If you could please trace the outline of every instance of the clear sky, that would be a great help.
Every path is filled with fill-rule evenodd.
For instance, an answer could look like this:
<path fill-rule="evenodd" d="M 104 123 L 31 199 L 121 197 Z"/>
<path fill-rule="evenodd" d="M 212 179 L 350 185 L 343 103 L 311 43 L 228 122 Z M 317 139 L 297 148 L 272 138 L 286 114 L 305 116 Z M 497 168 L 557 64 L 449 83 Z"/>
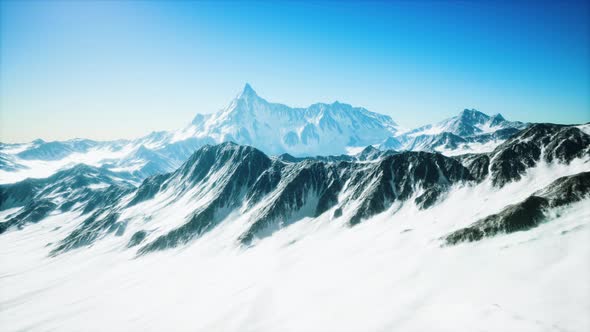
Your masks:
<path fill-rule="evenodd" d="M 514 2 L 510 1 L 474 2 L 405 1 L 401 2 L 301 2 L 109 1 L 3 1 L 0 5 L 0 141 L 11 142 L 41 138 L 49 140 L 83 137 L 97 139 L 132 138 L 157 130 L 179 128 L 188 123 L 196 113 L 210 113 L 225 107 L 248 81 L 263 98 L 293 106 L 306 106 L 315 102 L 341 101 L 390 115 L 402 126 L 411 127 L 453 116 L 464 108 L 476 108 L 486 113 L 501 113 L 508 119 L 539 122 L 578 123 L 590 121 L 590 8 L 588 1 Z"/>

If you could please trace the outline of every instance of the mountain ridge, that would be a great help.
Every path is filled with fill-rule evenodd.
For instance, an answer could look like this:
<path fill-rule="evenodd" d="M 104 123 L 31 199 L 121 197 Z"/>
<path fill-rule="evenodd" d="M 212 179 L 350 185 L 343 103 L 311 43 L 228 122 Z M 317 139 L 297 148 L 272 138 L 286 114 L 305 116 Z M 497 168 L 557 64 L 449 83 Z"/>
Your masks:
<path fill-rule="evenodd" d="M 117 173 L 128 174 L 135 185 L 139 185 L 146 177 L 173 171 L 189 158 L 194 151 L 207 144 L 217 144 L 227 141 L 253 146 L 268 154 L 286 159 L 360 160 L 368 156 L 356 155 L 368 146 L 376 147 L 381 150 L 438 152 L 450 156 L 474 153 L 490 153 L 499 145 L 530 125 L 526 123 L 506 120 L 500 113 L 490 116 L 473 109 L 466 109 L 455 116 L 439 122 L 403 132 L 391 117 L 339 102 L 328 103 L 315 103 L 305 108 L 294 108 L 281 104 L 269 102 L 257 95 L 250 84 L 246 84 L 241 92 L 222 110 L 209 114 L 197 114 L 189 125 L 179 130 L 154 132 L 134 140 L 120 140 L 103 142 L 81 139 L 51 142 L 40 140 L 22 144 L 0 144 L 0 183 L 13 183 L 28 177 L 45 178 L 57 172 L 81 163 L 97 167 L 103 167 Z M 389 155 L 394 152 L 374 153 L 368 159 Z"/>
<path fill-rule="evenodd" d="M 452 188 L 487 184 L 496 190 L 517 182 L 530 170 L 542 163 L 566 165 L 576 160 L 590 161 L 590 136 L 576 126 L 536 124 L 520 132 L 489 153 L 449 157 L 436 152 L 412 151 L 385 153 L 370 146 L 350 158 L 306 158 L 270 157 L 254 147 L 229 142 L 201 147 L 175 171 L 148 177 L 136 189 L 116 178 L 116 172 L 83 165 L 64 171 L 49 179 L 28 180 L 9 185 L 0 185 L 0 189 L 5 203 L 0 202 L 0 209 L 19 208 L 2 223 L 3 232 L 12 226 L 21 227 L 41 220 L 50 214 L 66 211 L 76 211 L 84 221 L 51 250 L 53 256 L 83 246 L 88 246 L 110 234 L 117 234 L 127 241 L 125 247 L 136 248 L 138 255 L 184 245 L 211 231 L 232 214 L 245 215 L 246 223 L 235 239 L 241 246 L 253 245 L 281 229 L 305 219 L 322 217 L 353 227 L 395 206 L 413 206 L 418 210 L 427 210 L 445 201 Z M 151 224 L 150 220 L 169 214 L 176 216 L 165 223 Z M 78 175 L 83 176 L 82 182 L 75 180 Z M 99 184 L 99 189 L 86 189 Z"/>

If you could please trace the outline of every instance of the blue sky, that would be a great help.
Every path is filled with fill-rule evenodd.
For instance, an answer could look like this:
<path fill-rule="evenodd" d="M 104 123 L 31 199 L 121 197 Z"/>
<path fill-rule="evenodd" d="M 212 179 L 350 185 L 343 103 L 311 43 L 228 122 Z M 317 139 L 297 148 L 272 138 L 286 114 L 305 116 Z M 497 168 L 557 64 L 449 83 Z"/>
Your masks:
<path fill-rule="evenodd" d="M 178 128 L 189 122 L 196 113 L 210 113 L 225 107 L 247 81 L 264 98 L 294 106 L 306 106 L 315 102 L 341 101 L 390 115 L 402 126 L 411 127 L 453 116 L 464 108 L 476 108 L 489 114 L 501 113 L 509 119 L 540 122 L 577 123 L 590 121 L 590 8 L 587 2 L 441 2 L 437 1 L 369 2 L 274 2 L 120 1 L 0 1 L 0 142 L 29 141 L 35 138 L 50 140 L 78 137 L 109 139 L 137 137 L 150 131 Z"/>

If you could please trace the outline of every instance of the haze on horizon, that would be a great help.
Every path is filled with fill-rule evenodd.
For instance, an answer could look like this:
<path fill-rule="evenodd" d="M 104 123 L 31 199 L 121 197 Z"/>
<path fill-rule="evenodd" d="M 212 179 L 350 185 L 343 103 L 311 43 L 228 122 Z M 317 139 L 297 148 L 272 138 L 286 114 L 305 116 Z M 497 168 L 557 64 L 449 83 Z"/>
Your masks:
<path fill-rule="evenodd" d="M 190 122 L 196 113 L 211 113 L 225 107 L 246 82 L 250 83 L 260 96 L 272 102 L 304 107 L 314 103 L 340 101 L 388 115 L 402 126 L 411 127 L 433 122 L 455 115 L 464 108 L 474 108 L 489 114 L 502 113 L 507 119 L 536 122 L 581 123 L 590 121 L 590 5 L 586 2 L 476 2 L 318 3 L 286 2 L 282 3 L 182 1 L 9 1 L 0 1 L 0 142 L 23 142 L 35 139 L 58 140 L 80 137 L 100 140 L 137 137 L 152 131 L 178 128 Z"/>

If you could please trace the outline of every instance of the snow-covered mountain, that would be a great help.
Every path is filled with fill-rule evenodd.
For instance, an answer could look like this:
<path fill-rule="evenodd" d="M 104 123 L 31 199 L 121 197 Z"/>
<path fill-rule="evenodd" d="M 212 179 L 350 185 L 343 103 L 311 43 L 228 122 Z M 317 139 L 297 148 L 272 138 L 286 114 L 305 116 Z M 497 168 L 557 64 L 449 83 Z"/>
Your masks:
<path fill-rule="evenodd" d="M 123 196 L 136 189 L 129 180 L 120 177 L 120 174 L 105 170 L 81 164 L 69 169 L 61 171 L 45 179 L 29 179 L 19 182 L 0 186 L 0 211 L 5 210 L 11 211 L 16 209 L 17 213 L 12 215 L 10 220 L 0 223 L 0 234 L 10 227 L 22 228 L 26 223 L 35 223 L 45 218 L 52 213 L 62 212 L 72 209 L 77 209 L 83 212 L 89 212 L 103 206 L 110 206 Z"/>
<path fill-rule="evenodd" d="M 46 177 L 80 163 L 98 167 L 104 167 L 116 172 L 132 173 L 137 184 L 149 175 L 172 171 L 183 163 L 195 150 L 204 145 L 230 141 L 240 144 L 253 146 L 271 155 L 287 153 L 298 157 L 320 155 L 345 154 L 352 148 L 359 149 L 382 142 L 397 132 L 398 125 L 388 116 L 371 112 L 363 108 L 337 102 L 330 104 L 318 103 L 305 108 L 293 108 L 280 104 L 268 102 L 257 95 L 250 85 L 246 84 L 242 92 L 223 110 L 208 115 L 198 114 L 189 125 L 179 130 L 155 132 L 135 140 L 122 140 L 107 142 L 78 139 L 60 142 L 47 142 L 39 140 L 23 144 L 0 144 L 0 183 L 10 183 L 29 177 Z"/>
<path fill-rule="evenodd" d="M 521 122 L 516 122 L 508 121 L 500 114 L 496 114 L 492 116 L 487 115 L 474 109 L 465 109 L 458 115 L 442 121 L 438 123 L 424 126 L 414 129 L 405 133 L 406 137 L 414 137 L 424 135 L 435 135 L 447 132 L 462 137 L 476 136 L 476 135 L 492 133 L 502 129 L 511 128 L 515 128 L 520 129 L 524 128 L 525 124 Z"/>
<path fill-rule="evenodd" d="M 427 209 L 441 201 L 452 187 L 489 181 L 492 186 L 500 188 L 519 180 L 539 163 L 568 165 L 577 160 L 587 163 L 590 156 L 590 136 L 574 126 L 535 124 L 505 142 L 490 153 L 449 157 L 436 153 L 406 151 L 385 153 L 370 147 L 356 156 L 341 159 L 269 157 L 258 149 L 229 142 L 201 147 L 179 168 L 173 172 L 148 177 L 136 190 L 129 190 L 130 183 L 111 171 L 88 166 L 78 166 L 45 179 L 29 179 L 18 183 L 0 186 L 0 209 L 22 208 L 8 215 L 3 228 L 22 227 L 29 221 L 28 215 L 36 215 L 30 222 L 36 222 L 55 212 L 77 211 L 90 216 L 52 251 L 59 252 L 91 243 L 90 238 L 96 239 L 116 229 L 115 225 L 123 221 L 130 232 L 128 241 L 142 237 L 140 252 L 144 252 L 178 246 L 214 228 L 234 212 L 248 216 L 247 228 L 235 239 L 246 245 L 270 235 L 278 229 L 304 218 L 316 218 L 326 213 L 353 226 L 396 205 L 409 201 L 419 209 Z M 173 211 L 176 221 L 155 227 L 144 221 Z M 95 201 L 112 202 L 103 206 L 91 203 Z"/>
<path fill-rule="evenodd" d="M 101 142 L 89 140 L 75 139 L 57 142 L 46 142 L 42 140 L 19 144 L 6 144 L 0 143 L 0 183 L 12 183 L 28 178 L 45 178 L 60 171 L 65 170 L 80 164 L 107 169 L 120 175 L 138 185 L 147 176 L 173 170 L 183 162 L 199 147 L 213 141 L 206 139 L 201 140 L 193 137 L 177 140 L 174 132 L 155 132 L 135 140 L 122 140 Z"/>
<path fill-rule="evenodd" d="M 409 131 L 400 131 L 398 125 L 388 116 L 371 112 L 363 108 L 337 102 L 330 104 L 318 103 L 305 108 L 292 108 L 285 105 L 269 102 L 257 95 L 250 85 L 246 84 L 244 88 L 225 109 L 211 114 L 198 114 L 190 124 L 178 130 L 154 132 L 138 139 L 101 142 L 84 139 L 76 139 L 58 142 L 46 142 L 41 140 L 20 144 L 0 144 L 0 183 L 12 183 L 28 178 L 44 178 L 79 164 L 104 168 L 116 173 L 137 185 L 148 176 L 172 171 L 181 165 L 197 149 L 206 144 L 229 142 L 252 146 L 270 155 L 284 154 L 297 158 L 334 155 L 341 159 L 355 159 L 354 155 L 368 146 L 376 147 L 381 150 L 439 152 L 449 156 L 478 152 L 488 152 L 529 125 L 521 122 L 508 121 L 500 114 L 490 116 L 475 110 L 464 110 L 458 115 L 435 124 L 423 126 Z"/>
<path fill-rule="evenodd" d="M 3 302 L 0 323 L 12 330 L 221 330 L 238 331 L 246 328 L 259 331 L 289 330 L 316 331 L 318 326 L 327 331 L 400 330 L 474 330 L 481 326 L 499 326 L 502 330 L 535 331 L 543 327 L 582 331 L 590 325 L 586 312 L 590 299 L 582 293 L 590 273 L 578 267 L 588 263 L 590 185 L 590 136 L 581 127 L 533 123 L 489 152 L 449 157 L 438 153 L 415 151 L 380 151 L 370 146 L 354 156 L 314 157 L 270 156 L 253 147 L 229 142 L 202 146 L 174 171 L 150 176 L 138 186 L 103 167 L 79 166 L 61 171 L 45 179 L 32 179 L 0 186 L 0 248 Z M 168 309 L 167 315 L 153 315 L 164 307 Z M 351 310 L 350 303 L 365 303 Z"/>
<path fill-rule="evenodd" d="M 192 126 L 186 129 L 186 133 L 191 136 L 212 138 L 216 143 L 230 141 L 240 144 L 253 146 L 269 154 L 287 153 L 298 156 L 339 154 L 346 152 L 347 147 L 363 147 L 380 142 L 396 133 L 398 126 L 389 116 L 374 113 L 362 108 L 336 102 L 330 104 L 318 103 L 305 108 L 291 108 L 285 105 L 268 102 L 256 94 L 250 85 L 246 84 L 243 91 L 224 110 L 207 116 L 199 115 L 192 121 Z"/>
<path fill-rule="evenodd" d="M 508 121 L 500 114 L 490 116 L 473 109 L 465 109 L 458 115 L 434 124 L 426 125 L 391 137 L 379 145 L 379 148 L 384 150 L 389 149 L 402 150 L 439 152 L 448 155 L 454 155 L 477 152 L 489 152 L 504 141 L 529 125 L 516 121 Z"/>

